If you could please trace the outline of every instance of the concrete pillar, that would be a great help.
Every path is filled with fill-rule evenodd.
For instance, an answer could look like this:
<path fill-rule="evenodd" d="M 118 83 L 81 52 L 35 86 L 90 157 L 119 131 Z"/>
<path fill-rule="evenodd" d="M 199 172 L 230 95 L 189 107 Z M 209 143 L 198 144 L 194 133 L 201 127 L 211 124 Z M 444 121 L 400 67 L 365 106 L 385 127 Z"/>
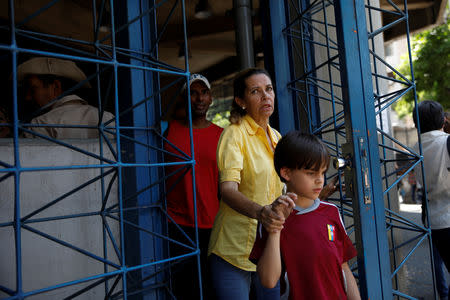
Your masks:
<path fill-rule="evenodd" d="M 252 21 L 251 0 L 233 0 L 233 4 L 234 16 L 236 26 L 235 30 L 236 38 L 236 46 L 237 56 L 239 57 L 240 65 L 240 69 L 244 69 L 255 66 L 253 44 L 253 30 Z"/>

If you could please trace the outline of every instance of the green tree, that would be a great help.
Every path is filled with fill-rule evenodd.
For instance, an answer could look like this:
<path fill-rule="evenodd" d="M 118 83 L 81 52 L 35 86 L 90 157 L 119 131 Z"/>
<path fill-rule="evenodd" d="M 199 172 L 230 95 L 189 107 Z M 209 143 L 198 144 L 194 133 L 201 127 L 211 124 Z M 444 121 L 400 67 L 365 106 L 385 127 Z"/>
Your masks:
<path fill-rule="evenodd" d="M 226 112 L 216 113 L 214 117 L 211 121 L 215 124 L 220 127 L 225 128 L 230 125 L 229 119 L 230 113 L 230 111 L 224 111 Z"/>
<path fill-rule="evenodd" d="M 412 58 L 418 101 L 430 99 L 441 103 L 446 110 L 450 110 L 450 23 L 448 19 L 447 22 L 430 30 L 423 31 L 413 36 L 412 41 Z M 412 92 L 409 92 L 396 104 L 394 108 L 401 118 L 412 111 L 414 103 L 414 96 Z M 402 61 L 399 71 L 403 74 L 408 74 L 404 76 L 411 80 L 409 62 L 406 56 Z"/>

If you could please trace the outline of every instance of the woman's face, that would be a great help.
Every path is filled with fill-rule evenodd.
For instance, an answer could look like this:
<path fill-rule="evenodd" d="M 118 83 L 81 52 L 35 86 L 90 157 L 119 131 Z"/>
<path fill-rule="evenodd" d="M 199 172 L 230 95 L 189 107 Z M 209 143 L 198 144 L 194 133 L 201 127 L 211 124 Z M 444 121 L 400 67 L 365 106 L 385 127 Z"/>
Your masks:
<path fill-rule="evenodd" d="M 269 118 L 272 114 L 274 110 L 274 100 L 275 96 L 271 80 L 267 75 L 263 74 L 255 74 L 246 79 L 246 87 L 243 99 L 237 97 L 236 100 L 237 104 L 244 108 L 251 117 L 260 125 L 267 125 Z"/>

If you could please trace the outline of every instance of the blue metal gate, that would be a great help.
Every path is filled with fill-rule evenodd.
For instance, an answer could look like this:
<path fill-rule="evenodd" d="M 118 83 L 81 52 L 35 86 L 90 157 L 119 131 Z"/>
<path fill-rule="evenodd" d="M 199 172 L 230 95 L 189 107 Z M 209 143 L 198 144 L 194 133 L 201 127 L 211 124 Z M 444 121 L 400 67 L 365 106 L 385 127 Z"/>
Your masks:
<path fill-rule="evenodd" d="M 122 1 L 85 1 L 91 8 L 92 18 L 91 31 L 82 33 L 86 39 L 70 36 L 70 33 L 48 34 L 29 29 L 29 24 L 41 16 L 51 17 L 53 11 L 74 2 L 52 0 L 21 19 L 16 19 L 21 2 L 11 0 L 6 4 L 9 10 L 9 24 L 1 28 L 4 37 L 0 42 L 0 52 L 2 67 L 10 71 L 10 106 L 12 113 L 10 122 L 2 125 L 10 127 L 13 133 L 11 139 L 4 139 L 1 147 L 12 150 L 0 159 L 0 193 L 3 212 L 0 219 L 1 249 L 3 258 L 0 274 L 0 299 L 70 299 L 78 297 L 85 299 L 172 299 L 170 276 L 172 266 L 184 259 L 199 259 L 197 241 L 188 239 L 189 243 L 171 240 L 167 235 L 167 214 L 165 204 L 165 179 L 175 174 L 164 174 L 163 142 L 171 143 L 163 137 L 161 122 L 170 110 L 189 75 L 187 55 L 182 69 L 170 65 L 159 59 L 158 46 L 168 23 L 174 15 L 181 16 L 184 45 L 186 51 L 186 27 L 184 1 L 158 1 L 150 0 Z M 34 56 L 41 56 L 73 60 L 88 73 L 87 79 L 93 84 L 94 105 L 98 107 L 100 120 L 106 110 L 112 112 L 115 117 L 92 127 L 74 125 L 69 127 L 97 130 L 98 138 L 87 141 L 63 140 L 36 133 L 30 129 L 31 124 L 22 115 L 24 107 L 17 78 L 17 65 Z M 193 168 L 194 158 L 186 154 L 179 162 L 171 164 L 180 166 L 178 173 Z M 174 257 L 168 254 L 171 243 L 185 245 L 186 254 Z M 162 27 L 157 26 L 158 10 L 164 7 L 168 13 Z M 33 141 L 21 138 L 22 131 L 37 137 Z M 175 93 L 163 101 L 161 96 L 174 87 Z M 71 92 L 77 93 L 85 81 L 71 88 Z M 30 155 L 26 150 L 44 147 Z M 61 125 L 50 124 L 39 127 L 55 128 Z M 33 183 L 45 180 L 44 184 L 35 188 Z M 67 187 L 63 186 L 64 181 L 70 181 Z"/>
<path fill-rule="evenodd" d="M 390 10 L 380 9 L 378 1 L 341 0 L 331 1 L 266 1 L 270 14 L 270 31 L 275 61 L 267 64 L 272 67 L 275 77 L 281 133 L 297 128 L 320 136 L 327 145 L 332 156 L 336 159 L 341 158 L 344 166 L 328 176 L 340 175 L 340 181 L 346 185 L 332 201 L 340 206 L 349 235 L 354 238 L 358 253 L 357 259 L 351 266 L 358 281 L 363 299 L 416 299 L 403 291 L 399 272 L 417 248 L 424 242 L 431 248 L 431 233 L 430 228 L 406 218 L 399 213 L 396 192 L 396 184 L 422 161 L 421 155 L 395 139 L 387 122 L 389 107 L 407 92 L 415 92 L 414 80 L 409 80 L 385 61 L 382 34 L 386 30 L 394 26 L 403 26 L 408 37 L 408 24 L 407 3 L 403 0 L 403 10 L 389 0 Z M 414 233 L 414 237 L 404 243 L 398 243 L 398 233 L 406 231 Z M 400 83 L 402 87 L 393 92 L 387 92 L 385 85 L 390 81 Z M 392 15 L 392 24 L 381 24 L 381 12 Z M 406 158 L 401 165 L 396 161 L 397 153 L 405 154 Z M 396 74 L 400 80 L 386 76 L 386 68 Z M 406 254 L 399 252 L 406 246 L 410 247 Z"/>
<path fill-rule="evenodd" d="M 9 25 L 1 27 L 0 63 L 11 72 L 11 122 L 4 124 L 12 129 L 13 137 L 0 145 L 9 151 L 7 159 L 0 159 L 0 194 L 3 214 L 0 219 L 1 250 L 3 255 L 0 283 L 0 299 L 50 298 L 163 299 L 172 297 L 170 279 L 171 267 L 184 259 L 199 259 L 197 241 L 184 242 L 171 240 L 167 235 L 167 216 L 164 200 L 164 181 L 170 174 L 164 174 L 163 143 L 167 142 L 161 132 L 161 120 L 175 101 L 177 93 L 169 96 L 169 101 L 163 104 L 162 95 L 177 86 L 179 92 L 189 73 L 187 58 L 183 70 L 159 60 L 158 46 L 168 21 L 177 12 L 182 15 L 185 54 L 187 51 L 184 0 L 166 1 L 92 1 L 92 40 L 63 35 L 52 35 L 30 30 L 27 26 L 34 19 L 61 4 L 62 0 L 52 0 L 22 19 L 16 19 L 16 8 L 20 1 L 8 0 Z M 404 293 L 399 282 L 399 272 L 418 245 L 430 241 L 430 228 L 408 220 L 396 211 L 394 190 L 399 180 L 421 162 L 421 155 L 394 139 L 386 122 L 386 110 L 404 94 L 415 89 L 414 82 L 409 80 L 384 61 L 378 47 L 381 34 L 392 26 L 403 26 L 408 33 L 408 18 L 405 0 L 403 10 L 389 0 L 392 10 L 384 11 L 370 1 L 329 1 L 287 0 L 283 1 L 262 1 L 270 13 L 270 27 L 265 38 L 270 38 L 276 60 L 272 67 L 277 89 L 279 124 L 282 133 L 294 128 L 305 130 L 318 135 L 325 141 L 334 157 L 345 159 L 348 165 L 334 173 L 346 175 L 341 180 L 347 187 L 331 200 L 339 204 L 349 233 L 356 242 L 359 257 L 352 265 L 365 299 L 414 298 Z M 73 60 L 89 71 L 88 80 L 95 85 L 95 103 L 101 115 L 109 109 L 116 117 L 92 128 L 99 131 L 99 138 L 88 145 L 36 135 L 50 152 L 41 151 L 31 155 L 25 151 L 39 144 L 20 138 L 20 132 L 31 132 L 29 123 L 21 119 L 22 102 L 18 94 L 17 65 L 32 56 L 46 56 Z M 37 281 L 49 275 L 52 266 L 37 267 L 39 260 L 45 261 L 59 256 L 58 266 L 76 269 L 76 263 L 93 268 L 72 278 L 60 270 L 56 278 Z M 56 177 L 60 180 L 75 173 L 79 180 L 57 190 L 57 194 L 45 193 L 42 187 L 33 190 L 33 182 Z M 64 235 L 58 228 L 72 228 L 75 224 L 88 229 L 84 240 L 93 244 L 80 244 L 74 236 Z M 186 246 L 186 254 L 172 258 L 167 250 L 172 242 Z M 163 6 L 169 6 L 167 19 L 161 29 L 156 26 L 157 11 Z M 179 172 L 185 172 L 194 166 L 194 158 L 186 155 L 181 157 Z M 76 155 L 79 163 L 60 161 L 50 154 L 60 152 Z M 414 231 L 415 237 L 405 243 L 397 244 L 396 236 L 399 231 Z M 397 177 L 396 152 L 406 155 L 403 175 Z M 386 81 L 396 81 L 404 87 L 388 94 L 383 87 Z M 376 23 L 380 12 L 390 13 L 394 22 L 382 25 Z M 88 201 L 88 209 L 72 209 L 73 203 Z M 388 78 L 383 72 L 384 67 L 399 75 L 399 79 Z M 401 256 L 398 250 L 410 244 L 413 250 Z M 67 253 L 79 255 L 75 259 Z"/>

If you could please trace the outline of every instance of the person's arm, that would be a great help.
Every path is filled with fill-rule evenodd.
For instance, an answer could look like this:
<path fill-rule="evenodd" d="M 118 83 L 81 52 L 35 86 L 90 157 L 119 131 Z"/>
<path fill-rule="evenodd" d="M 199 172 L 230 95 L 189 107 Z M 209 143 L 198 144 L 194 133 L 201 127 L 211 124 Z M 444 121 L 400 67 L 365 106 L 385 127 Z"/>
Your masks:
<path fill-rule="evenodd" d="M 276 212 L 279 216 L 283 216 L 285 220 L 286 220 L 292 211 L 295 206 L 295 201 L 297 200 L 297 196 L 295 193 L 289 192 L 285 194 L 287 195 L 283 195 L 277 198 L 271 205 L 271 209 Z"/>
<path fill-rule="evenodd" d="M 344 272 L 346 280 L 347 286 L 347 296 L 348 300 L 359 300 L 361 299 L 358 287 L 355 279 L 349 267 L 347 262 L 346 262 L 342 264 L 342 268 Z"/>
<path fill-rule="evenodd" d="M 324 200 L 325 200 L 329 197 L 335 192 L 337 191 L 338 187 L 338 176 L 335 176 L 334 178 L 328 181 L 328 183 L 324 186 L 319 195 L 318 198 L 323 201 Z"/>
<path fill-rule="evenodd" d="M 267 239 L 263 252 L 258 262 L 257 267 L 257 271 L 262 285 L 267 288 L 274 288 L 280 278 L 281 274 L 282 267 L 281 263 L 280 242 L 280 231 L 277 232 L 269 233 Z"/>
<path fill-rule="evenodd" d="M 229 181 L 225 181 L 220 184 L 220 190 L 222 197 L 222 199 L 226 204 L 239 213 L 251 218 L 256 219 L 265 227 L 268 232 L 272 232 L 281 230 L 285 221 L 284 217 L 280 216 L 274 211 L 271 209 L 271 205 L 262 206 L 259 204 L 249 199 L 243 194 L 238 190 L 239 184 L 236 182 Z"/>

